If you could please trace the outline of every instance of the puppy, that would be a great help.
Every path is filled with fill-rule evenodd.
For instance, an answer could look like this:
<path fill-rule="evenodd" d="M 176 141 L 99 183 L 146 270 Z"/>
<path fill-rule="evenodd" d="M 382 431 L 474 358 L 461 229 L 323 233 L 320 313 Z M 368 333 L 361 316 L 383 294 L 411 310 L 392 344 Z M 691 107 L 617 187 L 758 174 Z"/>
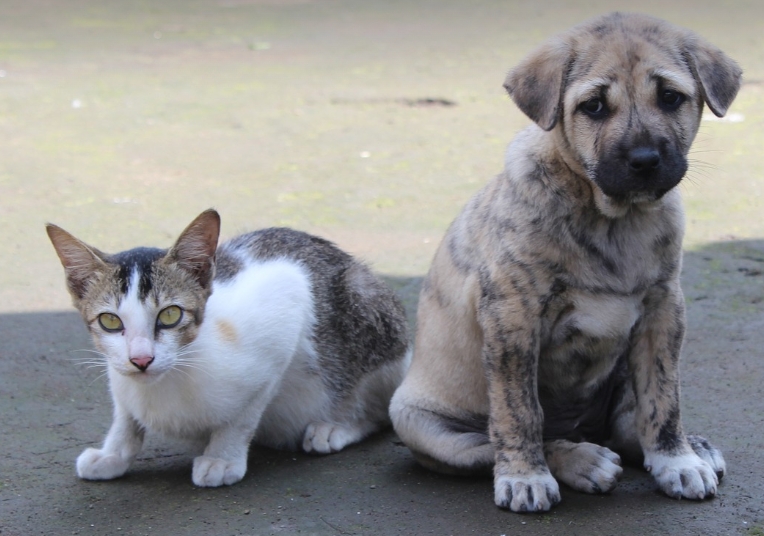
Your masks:
<path fill-rule="evenodd" d="M 464 474 L 493 470 L 496 505 L 518 512 L 547 510 L 560 500 L 558 480 L 583 493 L 611 492 L 621 474 L 621 457 L 642 461 L 663 492 L 674 498 L 702 499 L 714 496 L 726 466 L 721 453 L 703 438 L 685 435 L 680 419 L 679 360 L 685 328 L 685 307 L 679 280 L 682 254 L 683 211 L 677 186 L 688 170 L 687 155 L 698 128 L 704 103 L 718 116 L 723 116 L 739 90 L 742 70 L 718 49 L 687 30 L 644 15 L 613 13 L 583 24 L 541 46 L 510 73 L 504 85 L 516 104 L 535 123 L 520 133 L 507 149 L 505 170 L 474 196 L 450 227 L 438 249 L 421 291 L 414 359 L 409 372 L 390 404 L 395 429 L 421 465 L 440 472 Z"/>

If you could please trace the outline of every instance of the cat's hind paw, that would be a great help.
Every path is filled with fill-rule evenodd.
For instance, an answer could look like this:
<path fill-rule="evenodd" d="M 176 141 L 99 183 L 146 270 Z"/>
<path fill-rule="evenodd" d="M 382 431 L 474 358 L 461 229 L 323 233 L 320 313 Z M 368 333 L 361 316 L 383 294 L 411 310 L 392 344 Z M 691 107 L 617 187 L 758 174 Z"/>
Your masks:
<path fill-rule="evenodd" d="M 246 460 L 242 463 L 233 462 L 218 458 L 203 455 L 195 458 L 193 463 L 192 478 L 194 485 L 201 487 L 218 487 L 224 485 L 231 485 L 241 481 L 246 472 Z"/>
<path fill-rule="evenodd" d="M 76 473 L 79 478 L 87 480 L 110 480 L 124 475 L 130 466 L 130 461 L 126 460 L 115 454 L 106 453 L 102 450 L 93 448 L 88 448 L 80 454 L 76 462 Z"/>
<path fill-rule="evenodd" d="M 320 422 L 310 424 L 307 428 L 304 436 L 303 445 L 303 450 L 310 453 L 327 454 L 337 452 L 341 450 L 348 445 L 360 441 L 364 435 L 360 429 L 334 423 Z"/>

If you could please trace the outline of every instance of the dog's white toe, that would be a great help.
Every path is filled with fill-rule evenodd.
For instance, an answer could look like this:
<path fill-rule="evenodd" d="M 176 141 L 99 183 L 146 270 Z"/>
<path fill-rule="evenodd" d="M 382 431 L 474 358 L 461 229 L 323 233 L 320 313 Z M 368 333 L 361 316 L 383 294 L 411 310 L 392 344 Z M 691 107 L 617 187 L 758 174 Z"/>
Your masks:
<path fill-rule="evenodd" d="M 645 468 L 652 474 L 662 491 L 669 496 L 678 499 L 684 498 L 698 500 L 715 496 L 717 489 L 718 479 L 714 470 L 709 464 L 698 456 L 695 452 L 676 456 L 652 453 L 645 456 Z"/>
<path fill-rule="evenodd" d="M 540 512 L 547 511 L 561 500 L 558 483 L 551 474 L 548 472 L 519 476 L 496 475 L 494 480 L 495 502 L 497 506 L 517 512 Z"/>
<path fill-rule="evenodd" d="M 567 441 L 554 441 L 545 445 L 545 453 L 548 465 L 553 475 L 559 480 L 577 491 L 588 493 L 606 493 L 612 491 L 616 486 L 623 472 L 620 456 L 609 449 L 592 443 L 574 443 Z"/>

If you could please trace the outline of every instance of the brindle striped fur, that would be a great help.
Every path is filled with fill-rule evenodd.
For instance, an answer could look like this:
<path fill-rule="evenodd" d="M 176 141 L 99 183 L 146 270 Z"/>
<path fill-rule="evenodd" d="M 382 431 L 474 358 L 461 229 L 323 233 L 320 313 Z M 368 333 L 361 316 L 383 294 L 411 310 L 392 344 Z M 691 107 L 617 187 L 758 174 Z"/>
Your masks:
<path fill-rule="evenodd" d="M 741 71 L 732 60 L 694 34 L 648 16 L 614 13 L 583 24 L 542 46 L 509 74 L 505 85 L 514 101 L 536 124 L 521 132 L 507 150 L 505 170 L 478 192 L 452 224 L 438 250 L 421 292 L 414 359 L 408 375 L 392 400 L 391 412 L 396 431 L 424 466 L 453 474 L 494 470 L 495 504 L 516 511 L 544 511 L 560 500 L 557 479 L 578 490 L 595 493 L 612 491 L 621 475 L 621 456 L 643 460 L 662 490 L 670 496 L 700 499 L 713 496 L 726 467 L 720 452 L 702 438 L 684 436 L 680 416 L 678 364 L 685 327 L 684 304 L 680 283 L 683 213 L 677 185 L 687 171 L 687 153 L 698 128 L 704 101 L 716 115 L 724 115 L 739 89 Z"/>

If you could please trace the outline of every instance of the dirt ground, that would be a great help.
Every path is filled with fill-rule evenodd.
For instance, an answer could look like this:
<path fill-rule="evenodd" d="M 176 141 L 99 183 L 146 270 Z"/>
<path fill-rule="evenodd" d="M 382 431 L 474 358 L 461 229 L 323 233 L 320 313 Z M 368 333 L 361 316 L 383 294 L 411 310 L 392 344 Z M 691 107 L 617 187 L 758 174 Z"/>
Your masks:
<path fill-rule="evenodd" d="M 675 501 L 660 495 L 646 472 L 629 468 L 616 492 L 594 497 L 563 489 L 563 503 L 545 515 L 515 515 L 494 507 L 490 480 L 445 477 L 419 469 L 391 431 L 329 458 L 254 449 L 245 481 L 222 489 L 197 489 L 190 483 L 191 452 L 187 446 L 152 436 L 134 468 L 122 480 L 100 483 L 78 481 L 73 462 L 82 448 L 99 443 L 111 420 L 106 380 L 77 362 L 91 343 L 66 294 L 62 272 L 42 225 L 51 220 L 108 252 L 139 245 L 167 246 L 196 214 L 212 205 L 222 213 L 224 236 L 264 226 L 287 225 L 324 235 L 369 262 L 398 289 L 413 319 L 419 284 L 443 231 L 470 195 L 501 168 L 504 146 L 527 122 L 501 89 L 505 72 L 542 40 L 590 16 L 616 8 L 632 9 L 633 2 L 596 0 L 531 2 L 504 0 L 191 0 L 98 2 L 94 0 L 3 0 L 0 4 L 0 506 L 0 535 L 65 534 L 242 534 L 530 534 L 733 534 L 764 535 L 764 360 L 764 163 L 764 3 L 751 1 L 641 1 L 639 9 L 698 31 L 740 61 L 746 81 L 726 121 L 705 120 L 692 152 L 692 169 L 681 186 L 688 211 L 684 282 L 688 310 L 688 334 L 683 357 L 682 407 L 686 430 L 705 434 L 723 450 L 730 470 L 715 499 L 703 502 Z"/>

